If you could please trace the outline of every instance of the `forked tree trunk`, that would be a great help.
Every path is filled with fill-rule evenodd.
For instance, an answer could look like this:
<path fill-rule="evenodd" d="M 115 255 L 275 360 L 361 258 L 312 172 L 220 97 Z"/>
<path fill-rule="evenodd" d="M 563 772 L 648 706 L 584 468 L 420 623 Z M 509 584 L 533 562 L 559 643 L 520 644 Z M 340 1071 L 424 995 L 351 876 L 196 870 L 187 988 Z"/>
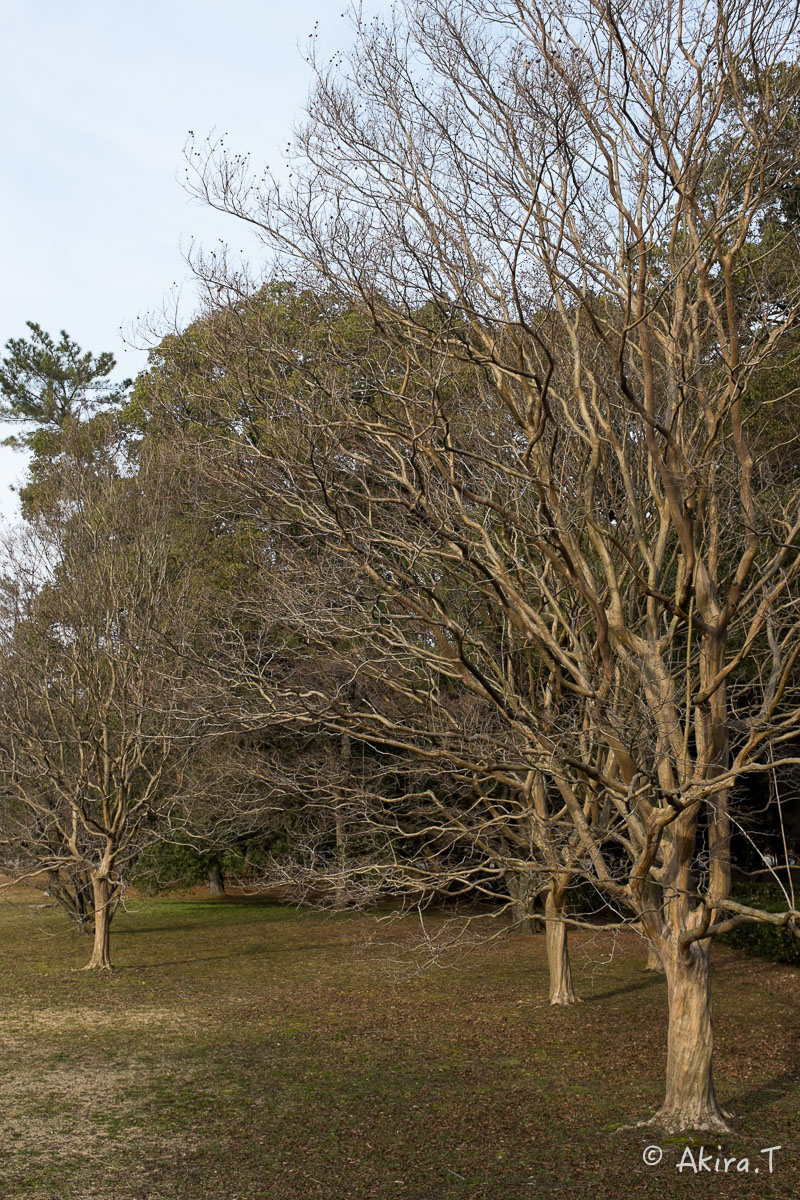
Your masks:
<path fill-rule="evenodd" d="M 211 898 L 224 898 L 226 894 L 223 873 L 218 859 L 214 857 L 209 864 L 208 879 L 209 894 Z"/>
<path fill-rule="evenodd" d="M 94 914 L 94 940 L 91 958 L 85 969 L 111 969 L 110 950 L 110 928 L 112 912 L 112 904 L 115 888 L 106 876 L 92 875 Z"/>
<path fill-rule="evenodd" d="M 666 975 L 669 1007 L 666 1089 L 664 1105 L 651 1121 L 668 1132 L 679 1133 L 688 1130 L 704 1130 L 728 1132 L 730 1128 L 717 1102 L 713 1085 L 712 1062 L 713 1045 L 710 967 L 707 946 L 695 941 L 682 951 L 674 942 L 665 940 L 660 943 L 661 956 Z"/>
<path fill-rule="evenodd" d="M 664 973 L 664 969 L 657 932 L 663 928 L 662 911 L 664 897 L 660 888 L 651 882 L 647 882 L 642 885 L 642 896 L 643 910 L 640 928 L 646 937 L 648 950 L 645 970 Z"/>
<path fill-rule="evenodd" d="M 664 974 L 665 970 L 658 947 L 652 941 L 648 941 L 648 951 L 645 969 L 648 971 Z"/>
<path fill-rule="evenodd" d="M 564 918 L 564 890 L 552 885 L 545 895 L 546 943 L 550 983 L 550 1003 L 554 1005 L 567 1006 L 578 1002 L 578 998 L 573 989 L 572 985 L 568 946 L 567 927 Z"/>
<path fill-rule="evenodd" d="M 510 900 L 510 906 L 513 928 L 518 931 L 533 933 L 541 932 L 543 922 L 534 914 L 533 905 L 534 898 L 531 894 L 528 879 L 519 872 L 507 871 L 505 875 L 505 881 Z"/>
<path fill-rule="evenodd" d="M 47 870 L 47 888 L 44 894 L 52 896 L 69 917 L 77 923 L 82 933 L 91 935 L 93 925 L 93 906 L 91 876 L 87 870 L 79 868 L 60 867 L 59 870 Z"/>

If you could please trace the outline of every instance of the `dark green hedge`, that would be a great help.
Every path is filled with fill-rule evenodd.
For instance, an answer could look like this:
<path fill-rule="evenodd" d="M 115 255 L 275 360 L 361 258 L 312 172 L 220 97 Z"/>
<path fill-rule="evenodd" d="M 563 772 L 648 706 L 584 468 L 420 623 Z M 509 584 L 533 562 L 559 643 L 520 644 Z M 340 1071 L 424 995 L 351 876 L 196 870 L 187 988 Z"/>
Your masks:
<path fill-rule="evenodd" d="M 742 950 L 778 962 L 800 965 L 800 938 L 787 930 L 776 926 L 754 923 L 742 925 L 720 938 L 723 943 Z M 741 903 L 772 912 L 784 911 L 787 907 L 785 897 L 776 883 L 757 883 L 737 884 L 732 887 L 732 898 Z"/>

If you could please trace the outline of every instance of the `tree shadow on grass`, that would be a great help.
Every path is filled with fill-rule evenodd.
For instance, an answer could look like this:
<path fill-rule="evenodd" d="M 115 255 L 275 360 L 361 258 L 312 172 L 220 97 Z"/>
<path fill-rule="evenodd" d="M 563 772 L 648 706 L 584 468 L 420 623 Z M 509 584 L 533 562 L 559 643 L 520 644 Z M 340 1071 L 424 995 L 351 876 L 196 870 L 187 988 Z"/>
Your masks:
<path fill-rule="evenodd" d="M 250 949 L 245 949 L 240 951 L 210 955 L 195 955 L 183 958 L 163 961 L 154 961 L 138 964 L 114 964 L 113 969 L 114 974 L 160 970 L 164 968 L 171 968 L 203 962 L 238 959 L 254 954 L 257 951 Z"/>
<path fill-rule="evenodd" d="M 798 1089 L 800 1080 L 795 1072 L 788 1070 L 744 1091 L 730 1093 L 725 1096 L 724 1107 L 731 1115 L 734 1131 L 743 1132 L 756 1118 L 762 1118 L 768 1111 Z"/>
<path fill-rule="evenodd" d="M 211 961 L 252 958 L 273 958 L 291 953 L 296 954 L 318 951 L 329 951 L 342 948 L 347 949 L 347 945 L 341 947 L 334 943 L 321 943 L 302 946 L 284 946 L 272 944 L 245 946 L 223 953 L 210 955 L 206 954 L 191 955 L 182 959 L 174 959 L 163 961 L 155 961 L 139 964 L 113 965 L 114 974 L 133 971 L 144 971 Z"/>
<path fill-rule="evenodd" d="M 188 921 L 186 922 L 170 922 L 160 923 L 150 926 L 137 924 L 128 926 L 112 927 L 112 934 L 113 938 L 145 935 L 153 935 L 178 933 L 185 934 L 195 933 L 201 937 L 207 928 L 197 922 Z M 267 924 L 249 925 L 244 923 L 231 925 L 230 930 L 233 935 L 238 931 L 275 929 L 274 925 Z"/>
<path fill-rule="evenodd" d="M 638 991 L 650 989 L 654 986 L 659 984 L 663 985 L 666 977 L 656 972 L 650 972 L 635 981 L 598 991 L 592 991 L 581 997 L 586 1002 L 590 1002 L 608 999 L 616 996 L 634 993 Z"/>
<path fill-rule="evenodd" d="M 196 923 L 172 923 L 152 926 L 135 926 L 128 928 L 112 928 L 112 935 L 114 939 L 143 935 L 152 935 L 178 933 L 187 933 L 201 929 Z"/>
<path fill-rule="evenodd" d="M 794 1091 L 800 1092 L 800 1051 L 794 1046 L 787 1046 L 782 1072 L 744 1091 L 734 1093 L 728 1101 L 735 1116 L 745 1113 L 758 1113 L 775 1104 Z"/>

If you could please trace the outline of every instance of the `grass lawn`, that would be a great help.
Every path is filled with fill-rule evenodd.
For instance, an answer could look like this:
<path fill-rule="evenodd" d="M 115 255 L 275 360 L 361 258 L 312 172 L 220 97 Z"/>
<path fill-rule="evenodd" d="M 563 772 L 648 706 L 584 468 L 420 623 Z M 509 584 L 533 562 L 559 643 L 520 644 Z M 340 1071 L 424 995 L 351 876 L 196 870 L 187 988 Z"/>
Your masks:
<path fill-rule="evenodd" d="M 800 971 L 715 948 L 716 1090 L 736 1118 L 737 1135 L 724 1140 L 723 1156 L 749 1159 L 750 1173 L 676 1171 L 687 1139 L 665 1141 L 654 1130 L 614 1128 L 649 1116 L 659 1103 L 666 1047 L 664 979 L 643 973 L 643 946 L 635 935 L 581 934 L 573 938 L 573 973 L 584 1002 L 570 1011 L 547 1006 L 543 937 L 516 934 L 474 949 L 453 964 L 414 974 L 420 922 L 380 923 L 370 916 L 308 912 L 242 900 L 136 899 L 114 919 L 112 938 L 117 970 L 110 976 L 79 972 L 91 948 L 38 893 L 18 889 L 0 904 L 0 952 L 3 966 L 0 1200 L 497 1200 L 548 1197 L 607 1200 L 687 1196 L 751 1198 L 800 1196 Z M 665 1150 L 659 1167 L 644 1166 L 642 1149 L 653 1142 Z M 779 1145 L 772 1176 L 761 1148 Z M 442 917 L 430 919 L 434 936 L 448 934 Z"/>

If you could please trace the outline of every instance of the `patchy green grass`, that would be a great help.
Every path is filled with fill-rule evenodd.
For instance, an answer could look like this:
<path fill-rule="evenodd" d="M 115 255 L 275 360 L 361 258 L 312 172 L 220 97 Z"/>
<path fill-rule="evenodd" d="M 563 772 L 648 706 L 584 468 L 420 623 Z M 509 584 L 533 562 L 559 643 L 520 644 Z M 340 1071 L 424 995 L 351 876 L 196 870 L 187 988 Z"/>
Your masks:
<path fill-rule="evenodd" d="M 572 1011 L 547 1006 L 543 937 L 512 935 L 459 956 L 455 964 L 414 974 L 420 922 L 377 922 L 373 917 L 305 912 L 255 902 L 180 899 L 134 900 L 114 921 L 113 940 L 117 969 L 110 977 L 79 972 L 89 946 L 38 893 L 18 891 L 0 905 L 4 997 L 0 1016 L 4 1053 L 0 1100 L 4 1134 L 0 1173 L 0 1200 L 482 1200 L 662 1197 L 786 1198 L 800 1193 L 799 971 L 716 950 L 717 1075 L 720 1098 L 736 1115 L 737 1135 L 724 1141 L 724 1156 L 750 1159 L 750 1173 L 677 1172 L 687 1139 L 660 1139 L 653 1130 L 617 1128 L 648 1116 L 659 1103 L 665 1044 L 664 979 L 643 973 L 642 945 L 634 935 L 582 934 L 574 937 L 574 974 L 584 1002 Z M 663 1145 L 661 1165 L 645 1167 L 641 1152 L 649 1144 Z M 772 1176 L 760 1148 L 779 1145 Z M 434 916 L 430 932 L 445 938 L 450 926 Z"/>

